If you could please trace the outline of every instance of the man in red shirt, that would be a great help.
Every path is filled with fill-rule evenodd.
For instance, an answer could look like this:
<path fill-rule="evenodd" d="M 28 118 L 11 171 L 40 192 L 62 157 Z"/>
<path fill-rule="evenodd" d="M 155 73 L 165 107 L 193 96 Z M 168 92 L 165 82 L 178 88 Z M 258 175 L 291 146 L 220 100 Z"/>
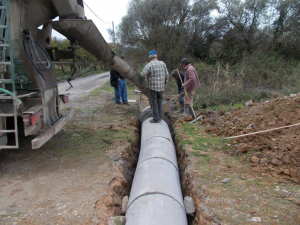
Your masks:
<path fill-rule="evenodd" d="M 184 78 L 184 83 L 181 85 L 183 86 L 185 90 L 187 95 L 185 95 L 185 101 L 184 99 L 185 105 L 184 110 L 185 114 L 189 116 L 193 116 L 193 113 L 191 107 L 193 107 L 193 98 L 196 89 L 201 87 L 201 85 L 196 71 L 194 67 L 192 66 L 187 58 L 183 58 L 181 61 L 181 64 L 185 69 L 186 70 Z M 190 103 L 189 101 L 190 99 Z"/>

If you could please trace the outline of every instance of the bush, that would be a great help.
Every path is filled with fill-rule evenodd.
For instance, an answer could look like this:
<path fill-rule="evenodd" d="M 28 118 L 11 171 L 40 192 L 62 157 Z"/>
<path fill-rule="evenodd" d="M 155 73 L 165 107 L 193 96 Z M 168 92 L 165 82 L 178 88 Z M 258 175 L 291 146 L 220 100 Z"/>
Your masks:
<path fill-rule="evenodd" d="M 243 103 L 249 100 L 262 101 L 272 96 L 274 92 L 285 93 L 293 91 L 300 91 L 298 89 L 300 82 L 300 63 L 294 60 L 286 60 L 278 54 L 272 54 L 261 52 L 256 52 L 255 54 L 249 55 L 245 55 L 242 60 L 234 65 L 225 64 L 218 62 L 214 65 L 209 65 L 202 62 L 195 63 L 194 66 L 196 69 L 202 86 L 203 87 L 196 91 L 195 102 L 195 108 L 203 108 L 203 106 L 212 107 L 222 105 L 233 105 L 239 103 Z"/>

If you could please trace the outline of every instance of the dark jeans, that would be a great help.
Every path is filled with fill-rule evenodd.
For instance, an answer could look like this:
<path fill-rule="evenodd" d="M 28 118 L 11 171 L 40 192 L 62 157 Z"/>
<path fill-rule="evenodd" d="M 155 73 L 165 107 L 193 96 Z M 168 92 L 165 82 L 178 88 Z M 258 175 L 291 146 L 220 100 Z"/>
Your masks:
<path fill-rule="evenodd" d="M 185 103 L 184 102 L 184 94 L 180 94 L 182 95 L 178 98 L 178 102 L 181 104 Z"/>
<path fill-rule="evenodd" d="M 126 80 L 124 79 L 120 79 L 120 81 L 118 81 L 118 87 L 113 89 L 115 89 L 115 103 L 120 103 L 120 98 L 121 98 L 123 103 L 127 103 L 128 102 L 127 97 L 127 89 Z"/>
<path fill-rule="evenodd" d="M 158 120 L 162 119 L 163 111 L 162 113 L 162 108 L 163 92 L 158 92 L 151 90 L 149 90 L 149 101 L 152 109 L 153 115 L 154 122 L 155 121 L 160 121 Z"/>

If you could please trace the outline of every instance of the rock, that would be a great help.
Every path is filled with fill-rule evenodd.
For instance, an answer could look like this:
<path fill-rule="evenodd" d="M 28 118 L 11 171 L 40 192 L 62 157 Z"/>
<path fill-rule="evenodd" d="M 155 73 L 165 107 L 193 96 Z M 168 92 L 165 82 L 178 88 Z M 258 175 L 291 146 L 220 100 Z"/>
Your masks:
<path fill-rule="evenodd" d="M 124 196 L 122 200 L 122 215 L 125 215 L 126 213 L 127 208 L 128 204 L 128 200 L 129 200 L 128 196 Z"/>
<path fill-rule="evenodd" d="M 295 97 L 298 95 L 294 94 L 290 94 L 290 97 L 294 98 Z"/>
<path fill-rule="evenodd" d="M 228 183 L 229 182 L 229 178 L 226 178 L 222 180 L 222 183 Z"/>
<path fill-rule="evenodd" d="M 265 166 L 269 163 L 269 160 L 268 159 L 264 157 L 264 159 L 263 157 L 260 161 L 260 165 Z"/>
<path fill-rule="evenodd" d="M 125 225 L 125 216 L 119 216 L 115 217 L 110 217 L 108 223 L 108 225 Z"/>
<path fill-rule="evenodd" d="M 123 157 L 120 155 L 118 155 L 112 158 L 114 159 L 112 160 L 117 161 Z"/>
<path fill-rule="evenodd" d="M 245 104 L 245 106 L 249 106 L 249 107 L 253 106 L 254 103 L 253 100 L 249 100 L 251 101 L 247 101 Z"/>
<path fill-rule="evenodd" d="M 291 164 L 292 163 L 291 158 L 287 153 L 283 158 L 283 162 L 286 164 Z"/>
<path fill-rule="evenodd" d="M 278 161 L 276 158 L 274 158 L 271 160 L 271 164 L 275 166 L 277 166 L 279 162 Z"/>
<path fill-rule="evenodd" d="M 241 143 L 241 144 L 237 146 L 238 150 L 241 152 L 247 152 L 247 149 L 248 145 L 243 143 Z"/>
<path fill-rule="evenodd" d="M 260 217 L 254 217 L 251 219 L 254 223 L 255 222 L 261 223 L 261 221 L 262 221 Z"/>
<path fill-rule="evenodd" d="M 247 175 L 246 174 L 242 174 L 240 177 L 241 180 L 247 180 Z"/>
<path fill-rule="evenodd" d="M 195 214 L 195 203 L 193 199 L 189 196 L 185 196 L 184 199 L 184 204 L 186 212 L 187 215 L 194 216 Z"/>
<path fill-rule="evenodd" d="M 252 156 L 250 159 L 250 161 L 254 163 L 256 166 L 260 161 L 260 159 L 256 156 Z"/>
<path fill-rule="evenodd" d="M 300 199 L 294 199 L 294 202 L 295 204 L 300 206 Z"/>

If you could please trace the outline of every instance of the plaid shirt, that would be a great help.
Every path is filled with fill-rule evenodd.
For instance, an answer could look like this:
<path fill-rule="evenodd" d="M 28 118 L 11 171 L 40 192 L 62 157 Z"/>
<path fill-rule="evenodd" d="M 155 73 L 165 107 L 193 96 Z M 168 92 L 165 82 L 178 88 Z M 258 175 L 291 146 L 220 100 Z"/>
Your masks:
<path fill-rule="evenodd" d="M 159 61 L 156 59 L 154 59 L 146 65 L 141 74 L 141 76 L 147 79 L 148 83 L 148 88 L 157 92 L 164 91 L 164 87 L 167 83 L 168 81 L 168 71 L 166 66 L 164 62 L 163 61 Z"/>

